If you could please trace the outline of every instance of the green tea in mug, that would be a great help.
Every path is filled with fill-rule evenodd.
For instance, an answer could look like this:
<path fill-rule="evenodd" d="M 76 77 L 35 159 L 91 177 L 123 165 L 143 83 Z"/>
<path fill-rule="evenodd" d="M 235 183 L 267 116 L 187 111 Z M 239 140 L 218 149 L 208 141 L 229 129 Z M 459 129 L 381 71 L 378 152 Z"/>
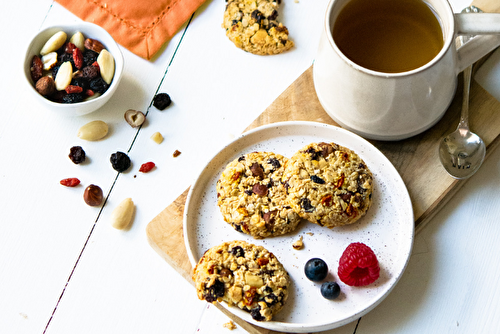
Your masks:
<path fill-rule="evenodd" d="M 431 61 L 440 51 L 444 45 L 443 34 L 439 21 L 434 12 L 428 4 L 421 0 L 351 0 L 340 11 L 332 29 L 333 40 L 343 54 L 355 63 L 365 68 L 379 72 L 394 73 L 409 71 L 420 67 Z"/>

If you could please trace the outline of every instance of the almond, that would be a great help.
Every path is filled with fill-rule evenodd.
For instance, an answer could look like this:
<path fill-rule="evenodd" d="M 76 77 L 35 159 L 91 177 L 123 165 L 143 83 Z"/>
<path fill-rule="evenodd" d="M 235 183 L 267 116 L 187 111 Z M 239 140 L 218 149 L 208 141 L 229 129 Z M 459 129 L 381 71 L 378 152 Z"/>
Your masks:
<path fill-rule="evenodd" d="M 85 37 L 84 36 L 81 32 L 77 32 L 70 38 L 69 42 L 73 43 L 73 44 L 83 52 L 85 47 L 84 46 Z"/>
<path fill-rule="evenodd" d="M 121 202 L 113 211 L 111 215 L 111 224 L 114 228 L 122 230 L 127 228 L 131 223 L 134 211 L 134 204 L 131 198 L 127 198 Z"/>
<path fill-rule="evenodd" d="M 56 33 L 45 43 L 40 52 L 40 55 L 44 56 L 45 55 L 51 52 L 56 51 L 65 43 L 67 38 L 67 34 L 63 31 L 60 31 Z"/>
<path fill-rule="evenodd" d="M 94 141 L 100 140 L 106 136 L 108 132 L 108 126 L 105 122 L 98 120 L 87 123 L 78 130 L 77 136 L 83 140 Z"/>
<path fill-rule="evenodd" d="M 103 49 L 100 53 L 97 59 L 97 63 L 98 63 L 100 70 L 101 76 L 106 83 L 110 84 L 113 78 L 115 69 L 115 64 L 114 59 L 110 52 L 105 49 Z"/>
<path fill-rule="evenodd" d="M 62 64 L 59 68 L 56 75 L 55 80 L 56 89 L 59 91 L 65 90 L 66 88 L 71 82 L 73 74 L 73 71 L 71 62 L 67 61 Z"/>

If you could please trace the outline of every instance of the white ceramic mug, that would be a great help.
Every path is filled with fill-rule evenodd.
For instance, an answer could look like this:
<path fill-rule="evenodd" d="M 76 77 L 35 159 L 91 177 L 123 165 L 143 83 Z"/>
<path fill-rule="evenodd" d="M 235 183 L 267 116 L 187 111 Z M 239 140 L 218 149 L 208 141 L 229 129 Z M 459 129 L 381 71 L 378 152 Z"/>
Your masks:
<path fill-rule="evenodd" d="M 457 76 L 463 69 L 481 58 L 500 44 L 500 14 L 482 13 L 474 13 L 454 14 L 447 0 L 427 0 L 439 19 L 443 33 L 444 45 L 438 55 L 425 65 L 410 71 L 398 73 L 383 73 L 364 68 L 351 61 L 339 50 L 332 37 L 332 28 L 340 11 L 349 0 L 331 0 L 327 8 L 326 15 L 317 55 L 313 65 L 313 79 L 318 98 L 326 112 L 341 126 L 369 139 L 382 140 L 399 140 L 411 137 L 428 129 L 441 119 L 453 99 L 457 85 Z M 455 44 L 457 36 L 466 34 L 479 35 L 463 46 L 457 50 Z"/>

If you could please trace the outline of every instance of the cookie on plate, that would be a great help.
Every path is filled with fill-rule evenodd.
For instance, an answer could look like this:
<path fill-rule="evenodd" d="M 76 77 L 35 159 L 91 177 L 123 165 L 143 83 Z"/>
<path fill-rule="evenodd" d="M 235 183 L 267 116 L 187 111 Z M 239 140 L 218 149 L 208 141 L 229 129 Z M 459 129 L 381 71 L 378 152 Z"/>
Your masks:
<path fill-rule="evenodd" d="M 302 219 L 288 204 L 286 198 L 286 190 L 281 180 L 284 170 L 284 166 L 287 160 L 284 156 L 270 152 L 252 152 L 241 156 L 228 164 L 222 173 L 216 185 L 217 195 L 217 203 L 225 221 L 238 231 L 248 234 L 257 239 L 285 234 L 294 230 Z"/>
<path fill-rule="evenodd" d="M 277 258 L 262 246 L 258 246 L 242 241 L 235 240 L 210 248 L 202 257 L 194 268 L 192 277 L 197 291 L 198 298 L 211 303 L 225 301 L 228 305 L 237 307 L 250 313 L 253 319 L 260 321 L 270 321 L 275 314 L 281 310 L 288 297 L 290 282 L 289 275 Z"/>
<path fill-rule="evenodd" d="M 287 188 L 288 196 L 288 202 L 299 215 L 311 222 L 330 228 L 353 223 L 365 215 L 371 204 L 371 199 L 373 184 L 373 176 L 365 163 L 356 153 L 349 149 L 333 143 L 312 143 L 302 148 L 289 159 L 282 179 Z"/>
<path fill-rule="evenodd" d="M 279 0 L 228 0 L 224 14 L 222 27 L 226 29 L 226 35 L 237 47 L 254 54 L 261 55 L 269 55 L 278 54 L 288 50 L 293 47 L 294 43 L 288 39 L 288 29 L 281 23 L 277 22 Z"/>

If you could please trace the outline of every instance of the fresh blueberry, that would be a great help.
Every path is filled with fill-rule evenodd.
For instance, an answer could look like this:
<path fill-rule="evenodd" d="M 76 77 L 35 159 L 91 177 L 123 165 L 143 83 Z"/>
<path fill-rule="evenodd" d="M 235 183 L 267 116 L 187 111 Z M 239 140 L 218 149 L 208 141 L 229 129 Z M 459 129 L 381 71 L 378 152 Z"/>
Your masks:
<path fill-rule="evenodd" d="M 306 277 L 312 281 L 318 282 L 322 280 L 327 277 L 328 271 L 328 267 L 326 263 L 321 259 L 317 258 L 313 258 L 313 259 L 308 260 L 305 266 L 304 270 Z"/>
<path fill-rule="evenodd" d="M 323 297 L 327 299 L 332 300 L 336 299 L 340 294 L 340 289 L 339 285 L 335 282 L 324 282 L 321 286 L 321 293 Z"/>

